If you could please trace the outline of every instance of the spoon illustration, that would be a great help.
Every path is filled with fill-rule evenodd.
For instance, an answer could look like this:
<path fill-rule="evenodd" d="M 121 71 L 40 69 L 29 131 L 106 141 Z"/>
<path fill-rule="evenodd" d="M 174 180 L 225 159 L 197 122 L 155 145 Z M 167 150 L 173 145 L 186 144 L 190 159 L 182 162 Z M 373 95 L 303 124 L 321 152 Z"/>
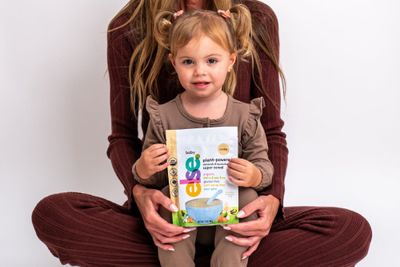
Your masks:
<path fill-rule="evenodd" d="M 218 191 L 213 194 L 215 195 L 211 195 L 213 196 L 207 200 L 209 201 L 206 202 L 207 205 L 211 205 L 211 204 L 217 196 L 223 192 L 222 189 L 219 189 Z"/>

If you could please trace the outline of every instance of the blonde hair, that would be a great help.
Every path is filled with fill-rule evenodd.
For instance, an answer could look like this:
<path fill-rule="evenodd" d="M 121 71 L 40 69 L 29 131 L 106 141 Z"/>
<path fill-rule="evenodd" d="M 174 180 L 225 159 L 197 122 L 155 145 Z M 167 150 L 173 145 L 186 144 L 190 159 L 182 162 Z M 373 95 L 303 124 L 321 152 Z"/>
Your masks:
<path fill-rule="evenodd" d="M 178 50 L 188 44 L 194 38 L 204 36 L 208 37 L 231 54 L 236 54 L 239 60 L 247 57 L 251 57 L 254 52 L 251 40 L 252 27 L 251 20 L 251 16 L 249 10 L 243 5 L 238 5 L 233 7 L 229 11 L 229 17 L 224 17 L 216 12 L 208 10 L 196 10 L 185 13 L 176 18 L 172 12 L 168 11 L 163 11 L 158 14 L 155 19 L 155 24 L 153 34 L 158 44 L 170 52 L 174 57 Z M 236 84 L 236 78 L 235 71 L 227 72 L 227 77 L 223 86 L 222 90 L 228 94 L 233 95 Z"/>
<path fill-rule="evenodd" d="M 151 95 L 158 100 L 158 95 L 157 78 L 165 62 L 168 50 L 156 42 L 153 35 L 154 19 L 160 11 L 165 10 L 173 11 L 184 9 L 185 0 L 130 0 L 110 22 L 109 32 L 111 32 L 128 26 L 127 32 L 133 36 L 136 40 L 135 47 L 132 53 L 129 64 L 129 74 L 131 106 L 136 115 L 135 105 L 140 109 L 143 108 L 147 95 Z M 272 41 L 268 31 L 263 30 L 264 27 L 254 27 L 253 39 L 259 47 L 269 58 L 280 75 L 283 82 L 285 94 L 285 82 L 283 74 L 278 63 L 278 47 Z M 263 84 L 259 81 L 262 79 L 261 74 L 262 67 L 260 63 L 259 55 L 255 52 L 251 56 L 253 80 L 257 88 L 263 96 L 270 99 L 263 89 Z M 232 7 L 232 2 L 236 2 L 236 0 L 208 0 L 205 9 L 213 10 L 230 10 Z M 129 19 L 123 24 L 111 29 L 111 26 L 116 19 L 125 14 L 129 14 Z M 256 80 L 255 69 L 260 76 Z M 270 102 L 278 108 L 278 103 Z M 236 21 L 243 21 L 240 17 Z M 231 13 L 236 13 L 232 9 Z"/>

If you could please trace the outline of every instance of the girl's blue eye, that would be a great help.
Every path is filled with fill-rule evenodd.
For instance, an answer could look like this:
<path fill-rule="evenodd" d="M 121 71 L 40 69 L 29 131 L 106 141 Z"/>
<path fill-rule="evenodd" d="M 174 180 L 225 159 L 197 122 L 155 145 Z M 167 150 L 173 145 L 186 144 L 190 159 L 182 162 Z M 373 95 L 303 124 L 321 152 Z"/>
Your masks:
<path fill-rule="evenodd" d="M 190 59 L 186 59 L 181 62 L 185 65 L 188 65 L 193 64 L 193 60 Z"/>
<path fill-rule="evenodd" d="M 218 62 L 217 59 L 213 58 L 209 58 L 211 59 L 208 59 L 207 63 L 208 61 L 208 64 L 216 64 Z"/>

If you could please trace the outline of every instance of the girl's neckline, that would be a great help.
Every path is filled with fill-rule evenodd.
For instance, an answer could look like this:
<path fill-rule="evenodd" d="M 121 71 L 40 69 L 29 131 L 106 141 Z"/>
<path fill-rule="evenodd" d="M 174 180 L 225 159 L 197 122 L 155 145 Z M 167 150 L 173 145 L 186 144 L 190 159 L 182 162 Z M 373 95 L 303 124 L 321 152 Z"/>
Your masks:
<path fill-rule="evenodd" d="M 196 117 L 187 112 L 187 111 L 184 107 L 181 98 L 181 94 L 178 94 L 175 99 L 176 101 L 177 107 L 181 114 L 189 120 L 196 123 L 205 123 L 209 125 L 222 123 L 223 122 L 228 118 L 231 112 L 232 104 L 232 98 L 229 94 L 228 96 L 227 94 L 228 98 L 224 114 L 219 118 L 215 119 L 211 119 L 208 117 Z"/>

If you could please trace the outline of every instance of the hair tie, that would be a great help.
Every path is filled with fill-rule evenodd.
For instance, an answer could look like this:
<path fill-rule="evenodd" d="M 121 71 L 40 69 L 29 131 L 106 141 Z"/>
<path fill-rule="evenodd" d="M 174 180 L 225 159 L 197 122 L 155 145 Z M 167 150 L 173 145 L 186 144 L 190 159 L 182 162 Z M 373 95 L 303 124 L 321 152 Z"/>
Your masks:
<path fill-rule="evenodd" d="M 182 10 L 180 10 L 178 11 L 174 13 L 173 12 L 173 16 L 174 20 L 175 20 L 185 12 Z"/>
<path fill-rule="evenodd" d="M 225 10 L 227 11 L 223 10 L 219 10 L 216 12 L 220 15 L 225 18 L 229 18 L 229 19 L 231 18 L 231 14 L 230 10 Z"/>

